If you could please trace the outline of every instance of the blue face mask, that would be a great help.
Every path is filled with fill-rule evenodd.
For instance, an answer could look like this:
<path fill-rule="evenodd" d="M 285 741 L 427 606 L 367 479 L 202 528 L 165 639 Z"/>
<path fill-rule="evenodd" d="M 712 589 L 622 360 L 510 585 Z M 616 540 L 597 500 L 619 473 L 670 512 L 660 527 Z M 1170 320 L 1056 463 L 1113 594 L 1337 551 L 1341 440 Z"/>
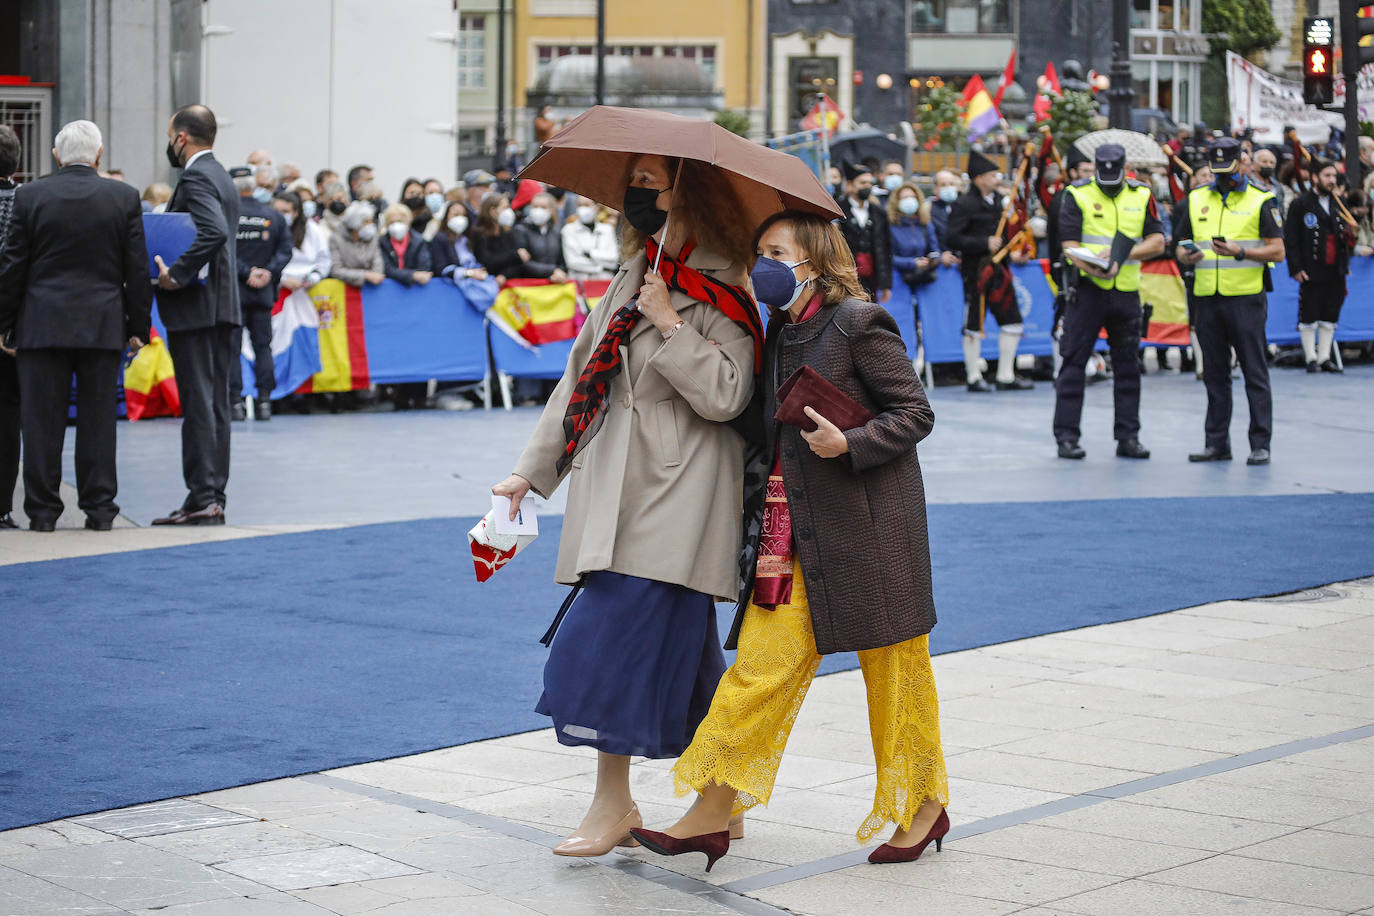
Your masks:
<path fill-rule="evenodd" d="M 265 204 L 270 202 L 273 196 L 271 191 L 265 187 L 259 186 L 253 189 L 252 196 L 255 200 Z"/>
<path fill-rule="evenodd" d="M 431 192 L 425 196 L 425 203 L 433 215 L 439 215 L 443 208 L 445 203 L 445 199 L 443 194 L 438 192 Z"/>
<path fill-rule="evenodd" d="M 786 309 L 793 305 L 811 281 L 797 282 L 794 269 L 807 261 L 790 262 L 777 260 L 763 256 L 759 256 L 751 272 L 751 279 L 757 300 L 779 310 Z"/>

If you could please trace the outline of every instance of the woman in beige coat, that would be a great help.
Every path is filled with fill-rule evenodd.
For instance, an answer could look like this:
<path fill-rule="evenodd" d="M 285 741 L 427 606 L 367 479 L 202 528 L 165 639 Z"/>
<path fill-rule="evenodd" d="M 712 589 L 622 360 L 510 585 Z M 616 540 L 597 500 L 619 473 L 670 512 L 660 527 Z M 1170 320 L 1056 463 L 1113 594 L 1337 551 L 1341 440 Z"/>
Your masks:
<path fill-rule="evenodd" d="M 630 756 L 676 758 L 690 742 L 724 670 L 712 602 L 735 596 L 739 579 L 737 551 L 741 533 L 744 440 L 729 424 L 750 402 L 762 345 L 761 325 L 744 270 L 753 230 L 728 219 L 740 209 L 727 190 L 712 185 L 708 166 L 643 155 L 627 174 L 623 265 L 575 343 L 567 367 L 512 475 L 492 489 L 516 502 L 531 490 L 547 499 L 567 476 L 570 487 L 556 572 L 557 582 L 581 586 L 549 631 L 552 643 L 537 711 L 551 716 L 560 743 L 598 749 L 597 786 L 590 808 L 573 837 L 553 850 L 561 855 L 594 856 L 633 842 L 627 832 L 642 823 L 628 786 Z"/>

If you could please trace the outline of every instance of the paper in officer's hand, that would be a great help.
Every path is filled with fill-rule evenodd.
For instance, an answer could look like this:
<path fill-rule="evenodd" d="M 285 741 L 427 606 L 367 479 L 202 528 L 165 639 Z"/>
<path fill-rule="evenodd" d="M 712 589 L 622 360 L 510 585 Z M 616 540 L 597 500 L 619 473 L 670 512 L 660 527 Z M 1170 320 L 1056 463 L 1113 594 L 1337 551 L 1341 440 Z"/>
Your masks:
<path fill-rule="evenodd" d="M 521 500 L 515 521 L 510 519 L 511 502 L 507 496 L 493 494 L 492 499 L 495 533 L 503 535 L 515 535 L 538 536 L 538 525 L 533 496 L 527 495 Z"/>

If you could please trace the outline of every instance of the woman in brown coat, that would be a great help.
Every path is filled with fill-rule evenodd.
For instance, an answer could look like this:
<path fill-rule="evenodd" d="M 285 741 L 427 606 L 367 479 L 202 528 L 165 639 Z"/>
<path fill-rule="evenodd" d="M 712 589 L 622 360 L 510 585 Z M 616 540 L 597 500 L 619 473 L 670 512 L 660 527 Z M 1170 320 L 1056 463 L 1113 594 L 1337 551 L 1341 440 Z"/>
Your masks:
<path fill-rule="evenodd" d="M 771 464 L 765 500 L 746 521 L 746 587 L 727 647 L 738 648 L 738 659 L 721 680 L 709 713 L 674 769 L 679 792 L 695 789 L 701 796 L 691 810 L 665 832 L 632 830 L 641 843 L 662 854 L 702 851 L 711 865 L 730 846 L 726 825 L 732 815 L 768 799 L 791 727 L 823 654 L 857 650 L 868 691 L 869 717 L 878 775 L 874 806 L 856 834 L 863 843 L 888 821 L 897 824 L 892 838 L 869 857 L 872 862 L 911 861 L 948 831 L 946 770 L 939 737 L 938 702 L 926 640 L 935 623 L 924 498 L 915 445 L 931 432 L 934 416 L 890 314 L 866 300 L 847 247 L 837 227 L 815 216 L 789 210 L 766 221 L 759 231 L 753 281 L 756 298 L 772 307 L 760 384 L 763 453 Z M 872 415 L 868 421 L 843 431 L 809 406 L 804 411 L 817 428 L 812 432 L 774 422 L 780 383 L 807 365 Z"/>

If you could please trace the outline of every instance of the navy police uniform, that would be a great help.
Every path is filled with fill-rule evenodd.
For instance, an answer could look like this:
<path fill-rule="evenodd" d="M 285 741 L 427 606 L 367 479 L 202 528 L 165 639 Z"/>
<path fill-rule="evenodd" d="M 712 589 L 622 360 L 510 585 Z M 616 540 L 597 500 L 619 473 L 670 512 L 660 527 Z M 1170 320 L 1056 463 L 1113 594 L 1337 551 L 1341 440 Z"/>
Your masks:
<path fill-rule="evenodd" d="M 1267 301 L 1264 287 L 1268 265 L 1248 257 L 1245 250 L 1284 236 L 1274 195 L 1253 185 L 1236 173 L 1240 152 L 1239 142 L 1223 137 L 1211 145 L 1207 159 L 1216 178 L 1213 183 L 1190 191 L 1187 206 L 1176 208 L 1174 236 L 1180 243 L 1191 240 L 1204 256 L 1195 266 L 1192 284 L 1192 319 L 1203 357 L 1203 376 L 1208 398 L 1205 426 L 1206 450 L 1189 456 L 1194 461 L 1230 460 L 1229 429 L 1232 413 L 1231 350 L 1235 350 L 1244 378 L 1250 414 L 1249 437 L 1252 464 L 1267 463 L 1272 433 L 1272 397 L 1270 392 L 1266 333 Z M 1212 248 L 1212 238 L 1221 237 L 1242 248 L 1241 257 L 1217 254 Z"/>
<path fill-rule="evenodd" d="M 292 238 L 283 214 L 248 195 L 239 198 L 239 215 L 236 239 L 237 268 L 243 324 L 247 329 L 254 354 L 255 381 L 260 402 L 269 399 L 275 386 L 274 365 L 271 349 L 271 319 L 282 271 L 292 257 Z M 243 374 L 236 363 L 229 368 L 230 404 L 237 405 L 242 400 Z M 268 285 L 255 289 L 247 284 L 252 268 L 265 268 L 272 274 Z M 234 331 L 235 354 L 242 352 L 244 327 Z M 240 177 L 241 166 L 230 170 L 231 177 Z"/>
<path fill-rule="evenodd" d="M 1149 453 L 1138 443 L 1140 387 L 1139 352 L 1143 316 L 1138 291 L 1142 265 L 1122 255 L 1117 273 L 1110 279 L 1101 279 L 1080 272 L 1075 296 L 1065 312 L 1060 348 L 1063 360 L 1056 383 L 1056 403 L 1053 430 L 1062 458 L 1082 458 L 1084 453 L 1078 446 L 1086 366 L 1100 333 L 1105 328 L 1112 357 L 1115 418 L 1113 433 L 1118 443 L 1118 456 L 1148 459 Z M 1105 144 L 1096 152 L 1096 178 L 1077 181 L 1067 190 L 1059 214 L 1059 238 L 1097 250 L 1110 249 L 1119 236 L 1129 239 L 1132 248 L 1148 237 L 1164 233 L 1151 192 L 1145 184 L 1125 179 L 1125 150 L 1117 144 Z"/>

